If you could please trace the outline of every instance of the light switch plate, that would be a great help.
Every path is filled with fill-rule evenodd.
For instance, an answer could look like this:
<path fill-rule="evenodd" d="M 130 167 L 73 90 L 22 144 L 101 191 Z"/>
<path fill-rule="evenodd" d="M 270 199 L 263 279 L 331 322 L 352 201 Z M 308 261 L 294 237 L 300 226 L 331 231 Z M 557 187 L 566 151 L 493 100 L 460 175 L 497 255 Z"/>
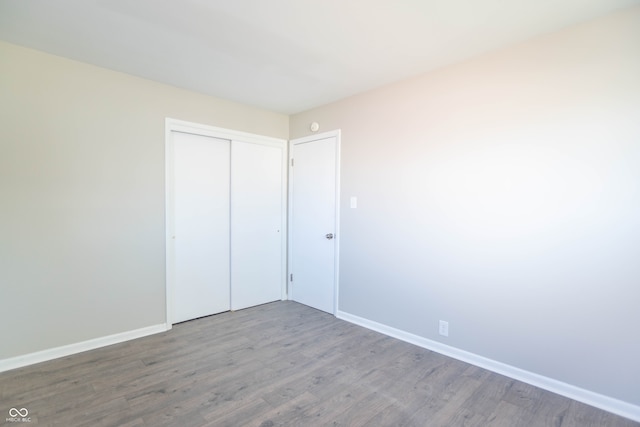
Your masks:
<path fill-rule="evenodd" d="M 350 208 L 355 209 L 357 208 L 357 197 L 355 196 L 351 196 L 350 199 Z"/>

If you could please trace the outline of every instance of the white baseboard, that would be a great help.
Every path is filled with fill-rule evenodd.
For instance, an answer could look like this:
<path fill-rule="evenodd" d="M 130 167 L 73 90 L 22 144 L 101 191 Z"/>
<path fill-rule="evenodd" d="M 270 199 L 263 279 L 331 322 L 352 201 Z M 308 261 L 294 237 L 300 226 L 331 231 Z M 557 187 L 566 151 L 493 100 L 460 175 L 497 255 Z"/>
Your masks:
<path fill-rule="evenodd" d="M 163 324 L 159 324 L 151 326 L 98 338 L 27 354 L 0 360 L 0 372 L 6 371 L 74 354 L 107 346 L 158 333 L 164 332 L 171 329 L 171 325 Z"/>
<path fill-rule="evenodd" d="M 345 312 L 338 310 L 336 314 L 337 318 L 347 321 L 421 347 L 512 378 L 592 406 L 621 416 L 632 420 L 640 422 L 640 406 L 635 405 L 553 379 L 462 350 L 379 323 Z"/>

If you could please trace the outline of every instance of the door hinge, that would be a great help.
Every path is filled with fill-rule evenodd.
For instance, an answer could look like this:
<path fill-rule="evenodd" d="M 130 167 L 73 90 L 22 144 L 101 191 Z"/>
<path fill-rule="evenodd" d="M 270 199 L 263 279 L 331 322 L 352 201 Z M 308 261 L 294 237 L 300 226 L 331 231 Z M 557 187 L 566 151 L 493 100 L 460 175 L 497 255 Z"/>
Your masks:
<path fill-rule="evenodd" d="M 295 166 L 294 165 L 294 160 L 292 157 L 291 162 L 291 167 Z"/>
<path fill-rule="evenodd" d="M 293 279 L 293 275 L 291 272 L 290 276 L 290 280 L 292 283 Z"/>

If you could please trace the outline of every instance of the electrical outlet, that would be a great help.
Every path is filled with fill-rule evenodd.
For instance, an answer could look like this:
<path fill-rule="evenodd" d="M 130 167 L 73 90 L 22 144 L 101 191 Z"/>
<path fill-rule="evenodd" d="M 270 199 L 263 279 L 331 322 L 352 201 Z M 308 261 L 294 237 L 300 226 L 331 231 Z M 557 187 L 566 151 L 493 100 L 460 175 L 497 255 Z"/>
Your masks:
<path fill-rule="evenodd" d="M 440 320 L 439 323 L 439 334 L 443 336 L 448 336 L 449 332 L 449 323 L 446 321 Z"/>

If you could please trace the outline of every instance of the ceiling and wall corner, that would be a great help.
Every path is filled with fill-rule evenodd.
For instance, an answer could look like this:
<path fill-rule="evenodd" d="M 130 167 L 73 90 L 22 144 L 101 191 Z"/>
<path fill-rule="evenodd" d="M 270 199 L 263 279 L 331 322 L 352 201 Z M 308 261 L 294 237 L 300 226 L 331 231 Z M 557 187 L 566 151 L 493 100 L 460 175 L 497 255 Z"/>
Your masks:
<path fill-rule="evenodd" d="M 493 50 L 501 48 L 627 7 L 640 4 L 640 0 L 523 0 L 506 2 L 501 0 L 362 0 L 340 1 L 312 0 L 264 0 L 186 0 L 178 2 L 149 0 L 61 0 L 47 1 L 25 0 L 1 0 L 0 5 L 0 39 L 54 54 L 206 94 L 286 114 L 296 113 L 393 82 L 439 68 Z"/>

